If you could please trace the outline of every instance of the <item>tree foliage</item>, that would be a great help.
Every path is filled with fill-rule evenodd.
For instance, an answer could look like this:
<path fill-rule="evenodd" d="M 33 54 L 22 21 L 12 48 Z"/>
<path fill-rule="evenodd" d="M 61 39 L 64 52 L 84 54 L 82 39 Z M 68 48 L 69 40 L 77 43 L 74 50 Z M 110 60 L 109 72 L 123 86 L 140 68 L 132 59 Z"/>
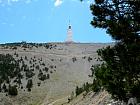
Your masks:
<path fill-rule="evenodd" d="M 83 92 L 83 88 L 81 87 L 80 87 L 77 86 L 75 92 L 77 97 L 79 95 Z"/>
<path fill-rule="evenodd" d="M 84 92 L 88 93 L 88 92 L 92 90 L 93 84 L 87 82 L 85 83 L 80 87 L 76 86 L 75 92 L 76 96 L 77 96 Z"/>
<path fill-rule="evenodd" d="M 8 94 L 14 96 L 18 95 L 18 92 L 16 86 L 10 86 L 9 84 Z"/>
<path fill-rule="evenodd" d="M 139 98 L 140 96 L 140 1 L 138 0 L 95 0 L 95 3 L 90 6 L 93 15 L 93 19 L 90 23 L 96 28 L 100 28 L 105 29 L 107 33 L 111 36 L 114 41 L 115 39 L 115 45 L 113 46 L 109 46 L 105 48 L 99 49 L 97 52 L 101 59 L 102 60 L 103 60 L 102 64 L 97 66 L 94 70 L 94 75 L 96 76 L 95 80 L 112 95 L 113 98 L 125 101 L 130 97 L 135 97 Z"/>
<path fill-rule="evenodd" d="M 29 79 L 27 83 L 26 88 L 29 90 L 27 91 L 31 91 L 31 89 L 33 85 L 32 79 Z"/>
<path fill-rule="evenodd" d="M 131 96 L 140 97 L 140 93 L 139 92 L 140 88 L 137 87 L 140 87 L 140 83 L 139 79 L 140 73 L 140 63 L 139 65 L 140 59 L 140 49 L 136 48 L 136 44 L 135 46 L 123 44 L 118 43 L 113 47 L 109 47 L 102 49 L 98 50 L 98 53 L 105 62 L 106 63 L 101 64 L 95 71 L 96 78 L 100 80 L 102 84 L 103 87 L 112 94 L 113 97 L 122 100 L 127 100 L 128 96 L 128 94 L 131 94 Z M 137 55 L 137 51 L 139 51 L 138 53 Z"/>
<path fill-rule="evenodd" d="M 140 22 L 139 17 L 140 19 L 140 1 L 138 0 L 103 0 L 95 0 L 95 4 L 91 5 L 90 8 L 92 12 L 93 16 L 93 21 L 92 19 L 91 24 L 95 27 L 106 29 L 108 34 L 114 39 L 118 41 L 122 40 L 123 41 L 128 43 L 133 42 L 139 40 Z"/>
<path fill-rule="evenodd" d="M 18 62 L 16 62 L 16 61 L 11 55 L 7 54 L 6 55 L 0 54 L 0 79 L 3 81 L 9 79 L 9 77 L 12 78 L 16 76 L 17 76 L 20 71 L 20 70 Z"/>

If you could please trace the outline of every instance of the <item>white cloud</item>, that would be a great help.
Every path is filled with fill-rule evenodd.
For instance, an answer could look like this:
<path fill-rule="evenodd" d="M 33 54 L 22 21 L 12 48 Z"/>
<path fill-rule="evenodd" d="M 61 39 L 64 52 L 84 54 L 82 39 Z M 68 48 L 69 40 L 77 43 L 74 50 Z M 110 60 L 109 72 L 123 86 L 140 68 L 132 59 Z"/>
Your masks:
<path fill-rule="evenodd" d="M 40 0 L 0 0 L 1 7 L 2 6 L 15 4 L 19 2 L 21 2 L 27 4 L 31 3 L 32 2 L 36 2 Z"/>
<path fill-rule="evenodd" d="M 53 1 L 54 3 L 55 8 L 56 7 L 59 6 L 63 3 L 65 2 L 66 4 L 66 1 L 76 2 L 80 2 L 80 0 L 50 0 Z M 93 3 L 95 1 L 93 0 L 84 0 L 80 3 L 84 4 L 88 4 L 89 5 Z M 54 1 L 55 1 L 56 2 L 54 2 Z"/>
<path fill-rule="evenodd" d="M 92 4 L 96 1 L 92 0 L 88 0 L 87 2 L 88 4 Z"/>
<path fill-rule="evenodd" d="M 56 0 L 54 4 L 56 7 L 61 5 L 62 4 L 62 0 Z"/>

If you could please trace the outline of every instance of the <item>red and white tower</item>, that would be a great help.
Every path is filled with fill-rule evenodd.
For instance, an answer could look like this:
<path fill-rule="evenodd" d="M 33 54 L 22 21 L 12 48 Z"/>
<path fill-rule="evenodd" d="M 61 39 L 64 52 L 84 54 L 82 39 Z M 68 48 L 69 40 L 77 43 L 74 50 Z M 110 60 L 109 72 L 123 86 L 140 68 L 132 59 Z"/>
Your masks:
<path fill-rule="evenodd" d="M 70 21 L 69 24 L 67 31 L 67 37 L 66 42 L 71 43 L 73 42 L 72 37 L 72 33 L 73 35 L 72 30 L 72 26 L 70 25 Z"/>

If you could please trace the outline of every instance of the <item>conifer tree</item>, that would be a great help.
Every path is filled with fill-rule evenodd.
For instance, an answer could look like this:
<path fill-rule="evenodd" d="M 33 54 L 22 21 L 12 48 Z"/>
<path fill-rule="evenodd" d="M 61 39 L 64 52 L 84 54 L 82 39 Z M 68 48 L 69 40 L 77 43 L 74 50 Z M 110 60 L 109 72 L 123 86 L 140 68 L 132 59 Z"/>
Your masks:
<path fill-rule="evenodd" d="M 138 0 L 95 0 L 95 3 L 90 6 L 93 16 L 93 21 L 92 19 L 91 24 L 96 28 L 97 28 L 105 29 L 108 35 L 109 34 L 115 42 L 114 46 L 109 46 L 105 48 L 99 49 L 97 52 L 100 57 L 101 60 L 103 60 L 102 64 L 97 66 L 94 70 L 94 73 L 96 77 L 97 84 L 99 84 L 111 94 L 113 98 L 121 100 L 126 101 L 129 99 L 127 98 L 134 97 L 139 98 L 140 96 L 140 1 Z"/>

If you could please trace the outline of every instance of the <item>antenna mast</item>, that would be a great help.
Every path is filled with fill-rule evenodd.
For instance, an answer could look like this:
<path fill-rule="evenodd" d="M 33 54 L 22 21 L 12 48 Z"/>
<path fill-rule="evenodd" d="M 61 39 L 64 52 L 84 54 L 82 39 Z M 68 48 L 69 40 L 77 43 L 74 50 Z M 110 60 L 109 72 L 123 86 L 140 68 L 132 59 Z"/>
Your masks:
<path fill-rule="evenodd" d="M 72 37 L 73 33 L 72 32 L 72 27 L 70 23 L 70 19 L 69 21 L 69 25 L 67 31 L 67 38 L 66 42 L 71 43 L 73 42 Z"/>

